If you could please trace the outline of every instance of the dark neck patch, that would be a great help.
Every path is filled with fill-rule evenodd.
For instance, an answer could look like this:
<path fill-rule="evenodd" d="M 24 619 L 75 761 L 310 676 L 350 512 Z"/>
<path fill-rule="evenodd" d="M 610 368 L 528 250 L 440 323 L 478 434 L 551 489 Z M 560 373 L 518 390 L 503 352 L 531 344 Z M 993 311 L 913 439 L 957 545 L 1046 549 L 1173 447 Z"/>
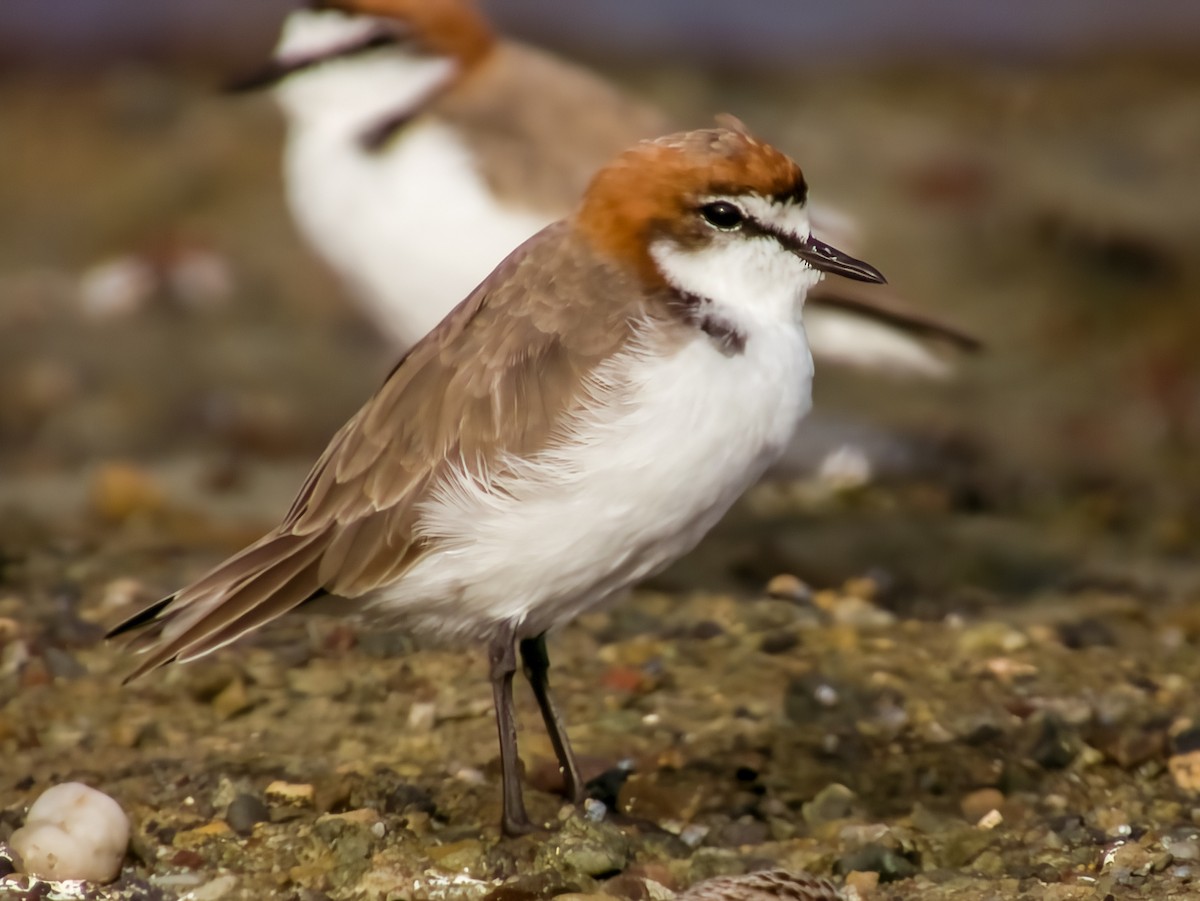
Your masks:
<path fill-rule="evenodd" d="M 454 73 L 431 88 L 426 93 L 403 107 L 386 114 L 363 130 L 358 137 L 359 146 L 368 153 L 380 153 L 396 135 L 402 131 L 416 118 L 424 112 L 456 83 Z"/>
<path fill-rule="evenodd" d="M 728 319 L 716 312 L 714 303 L 708 298 L 681 290 L 674 290 L 672 306 L 685 322 L 697 328 L 711 338 L 723 355 L 734 356 L 742 354 L 745 349 L 747 338 L 746 334 Z"/>

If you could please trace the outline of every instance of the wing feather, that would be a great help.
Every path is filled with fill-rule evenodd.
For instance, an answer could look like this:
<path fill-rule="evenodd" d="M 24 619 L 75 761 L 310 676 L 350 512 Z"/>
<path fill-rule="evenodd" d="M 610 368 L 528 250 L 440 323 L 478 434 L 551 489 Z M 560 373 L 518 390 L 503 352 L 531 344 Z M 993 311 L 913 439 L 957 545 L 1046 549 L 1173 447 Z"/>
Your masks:
<path fill-rule="evenodd" d="M 449 474 L 464 471 L 485 486 L 498 461 L 535 454 L 549 445 L 582 393 L 582 383 L 596 367 L 621 349 L 633 334 L 633 323 L 649 314 L 650 305 L 627 276 L 600 260 L 561 223 L 545 229 L 519 248 L 432 332 L 401 360 L 375 395 L 336 435 L 307 477 L 281 526 L 186 588 L 118 626 L 111 634 L 134 633 L 129 646 L 145 654 L 134 677 L 171 660 L 189 660 L 212 651 L 322 593 L 354 598 L 398 580 L 431 546 L 420 534 L 421 504 Z M 600 333 L 582 337 L 575 326 L 582 315 L 594 323 Z"/>

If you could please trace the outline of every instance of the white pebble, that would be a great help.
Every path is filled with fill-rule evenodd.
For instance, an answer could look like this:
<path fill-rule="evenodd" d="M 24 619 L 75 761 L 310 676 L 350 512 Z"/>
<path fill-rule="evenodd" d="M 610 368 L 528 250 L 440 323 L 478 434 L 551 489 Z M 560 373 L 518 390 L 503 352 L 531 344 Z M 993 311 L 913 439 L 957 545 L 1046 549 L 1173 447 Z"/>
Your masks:
<path fill-rule="evenodd" d="M 820 463 L 816 477 L 834 491 L 847 491 L 863 487 L 871 481 L 873 476 L 873 468 L 870 458 L 864 449 L 851 445 L 842 445 L 825 456 Z"/>
<path fill-rule="evenodd" d="M 128 315 L 139 311 L 151 300 L 156 289 L 156 278 L 152 266 L 139 256 L 130 254 L 100 263 L 86 271 L 80 278 L 78 287 L 80 306 L 86 316 L 95 319 L 107 319 Z"/>
<path fill-rule="evenodd" d="M 433 730 L 437 720 L 437 705 L 430 702 L 416 702 L 411 706 L 407 720 L 409 730 L 415 732 L 428 732 Z"/>
<path fill-rule="evenodd" d="M 607 806 L 602 802 L 592 798 L 587 798 L 584 803 L 584 815 L 587 820 L 591 822 L 600 822 L 604 820 L 607 814 Z"/>
<path fill-rule="evenodd" d="M 119 874 L 130 836 L 129 821 L 122 809 L 112 798 L 81 783 L 72 782 L 50 787 L 31 806 L 24 826 L 13 833 L 9 844 L 19 857 L 22 871 L 30 875 L 53 880 L 83 880 L 108 883 Z"/>

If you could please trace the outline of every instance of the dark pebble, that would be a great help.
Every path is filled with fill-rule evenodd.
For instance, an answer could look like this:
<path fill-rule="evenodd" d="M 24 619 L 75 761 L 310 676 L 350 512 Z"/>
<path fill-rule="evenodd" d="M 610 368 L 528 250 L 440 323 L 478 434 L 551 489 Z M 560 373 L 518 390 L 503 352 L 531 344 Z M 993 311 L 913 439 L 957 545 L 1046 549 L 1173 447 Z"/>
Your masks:
<path fill-rule="evenodd" d="M 264 802 L 255 796 L 243 793 L 238 795 L 228 806 L 225 818 L 229 826 L 237 833 L 244 836 L 251 834 L 255 824 L 268 821 L 270 817 L 270 810 Z"/>
<path fill-rule="evenodd" d="M 1005 734 L 1003 729 L 992 723 L 981 723 L 973 728 L 969 733 L 964 736 L 964 742 L 974 747 L 989 746 L 1001 739 Z"/>
<path fill-rule="evenodd" d="M 436 813 L 436 805 L 430 793 L 421 787 L 408 783 L 401 783 L 386 796 L 384 803 L 384 812 L 394 814 L 403 813 L 407 811 L 420 811 L 432 816 Z"/>
<path fill-rule="evenodd" d="M 622 788 L 633 771 L 633 767 L 619 765 L 603 772 L 597 776 L 587 781 L 586 786 L 587 797 L 601 802 L 614 811 L 618 809 L 618 799 Z"/>
<path fill-rule="evenodd" d="M 1194 727 L 1182 731 L 1173 737 L 1172 747 L 1174 755 L 1181 755 L 1200 750 L 1200 727 Z"/>
<path fill-rule="evenodd" d="M 869 844 L 839 859 L 835 865 L 835 870 L 840 876 L 855 871 L 868 871 L 880 873 L 880 882 L 887 882 L 908 878 L 916 874 L 918 870 L 914 863 L 895 851 L 876 844 Z"/>
<path fill-rule="evenodd" d="M 1100 845 L 1106 843 L 1108 839 L 1102 831 L 1087 824 L 1082 816 L 1073 813 L 1060 815 L 1049 819 L 1047 825 L 1054 832 L 1067 843 L 1075 845 L 1090 844 Z"/>
<path fill-rule="evenodd" d="M 784 653 L 793 649 L 800 643 L 799 636 L 793 632 L 783 631 L 777 631 L 765 635 L 760 642 L 760 650 L 764 653 L 773 655 Z"/>
<path fill-rule="evenodd" d="M 1041 724 L 1029 752 L 1029 757 L 1045 769 L 1063 769 L 1075 759 L 1079 749 L 1079 743 L 1069 727 L 1055 714 L 1046 714 L 1041 720 Z"/>
<path fill-rule="evenodd" d="M 1092 647 L 1110 647 L 1116 645 L 1116 638 L 1111 628 L 1102 621 L 1091 618 L 1086 618 L 1075 622 L 1061 623 L 1057 626 L 1057 635 L 1060 642 L 1069 649 L 1076 650 Z"/>
<path fill-rule="evenodd" d="M 718 623 L 712 620 L 703 620 L 693 625 L 688 631 L 689 637 L 700 640 L 708 640 L 723 635 L 725 632 L 724 628 Z"/>

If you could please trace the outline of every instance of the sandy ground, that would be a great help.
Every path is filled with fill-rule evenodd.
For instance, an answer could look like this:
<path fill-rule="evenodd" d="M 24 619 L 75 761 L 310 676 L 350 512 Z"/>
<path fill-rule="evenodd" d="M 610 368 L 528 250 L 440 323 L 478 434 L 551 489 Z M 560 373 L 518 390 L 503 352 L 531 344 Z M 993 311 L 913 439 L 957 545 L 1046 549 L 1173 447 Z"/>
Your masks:
<path fill-rule="evenodd" d="M 22 822 L 27 805 L 51 783 L 77 778 L 114 795 L 131 815 L 136 833 L 121 879 L 93 897 L 528 899 L 577 891 L 621 898 L 664 898 L 702 877 L 778 864 L 847 879 L 865 899 L 1200 897 L 1199 565 L 1200 375 L 1193 351 L 1200 333 L 1200 68 L 1178 61 L 1103 59 L 1046 69 L 1015 66 L 823 74 L 786 84 L 708 82 L 673 72 L 643 73 L 635 86 L 698 122 L 729 108 L 801 158 L 813 188 L 862 216 L 870 256 L 906 294 L 986 337 L 990 350 L 943 384 L 910 384 L 833 372 L 818 374 L 819 446 L 853 437 L 880 473 L 863 486 L 810 478 L 759 486 L 699 552 L 611 611 L 588 615 L 553 639 L 554 680 L 602 807 L 564 808 L 531 698 L 519 695 L 532 811 L 559 826 L 544 835 L 500 841 L 495 740 L 483 659 L 473 650 L 419 648 L 406 638 L 312 617 L 291 620 L 213 658 L 122 688 L 130 660 L 99 641 L 105 626 L 194 576 L 270 524 L 327 438 L 387 370 L 390 356 L 291 232 L 278 189 L 279 124 L 264 101 L 227 99 L 142 71 L 121 71 L 89 83 L 0 81 L 0 693 L 0 841 Z M 127 257 L 201 261 L 194 280 L 114 311 L 84 291 L 97 264 Z"/>

